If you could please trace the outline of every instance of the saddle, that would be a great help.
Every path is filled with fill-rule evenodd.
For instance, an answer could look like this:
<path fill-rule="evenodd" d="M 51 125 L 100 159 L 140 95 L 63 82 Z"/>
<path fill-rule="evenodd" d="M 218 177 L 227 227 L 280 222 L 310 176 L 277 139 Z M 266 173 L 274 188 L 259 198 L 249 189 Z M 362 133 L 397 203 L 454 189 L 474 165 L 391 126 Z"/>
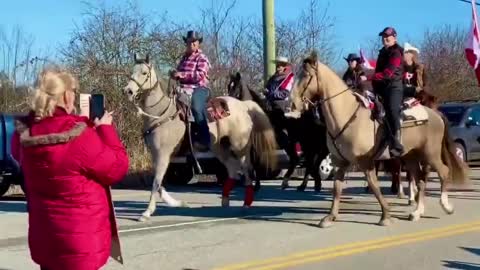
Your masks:
<path fill-rule="evenodd" d="M 425 124 L 428 120 L 428 114 L 424 106 L 421 105 L 420 101 L 413 97 L 409 97 L 404 99 L 401 107 L 401 120 L 400 118 L 402 128 L 421 125 Z M 371 94 L 366 97 L 359 93 L 354 92 L 354 94 L 361 104 L 372 111 L 372 120 L 376 120 L 382 124 L 385 116 L 385 111 L 383 106 L 376 95 Z"/>
<path fill-rule="evenodd" d="M 229 116 L 230 112 L 227 102 L 221 98 L 216 97 L 207 99 L 207 104 L 206 106 L 208 123 L 211 123 L 220 120 Z M 179 91 L 176 96 L 176 100 L 177 108 L 179 111 L 179 115 L 182 121 L 193 123 L 191 122 L 195 122 L 192 112 L 191 107 L 191 95 L 183 91 Z"/>

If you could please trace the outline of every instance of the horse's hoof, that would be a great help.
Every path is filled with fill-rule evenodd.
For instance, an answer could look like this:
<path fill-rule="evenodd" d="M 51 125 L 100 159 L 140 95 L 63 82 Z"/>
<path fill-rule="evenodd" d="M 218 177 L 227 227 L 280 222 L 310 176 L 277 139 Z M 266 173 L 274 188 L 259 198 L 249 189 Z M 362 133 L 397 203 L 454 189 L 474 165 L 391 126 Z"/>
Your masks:
<path fill-rule="evenodd" d="M 289 187 L 288 183 L 282 183 L 281 188 L 283 190 L 288 189 L 286 188 L 290 188 Z"/>
<path fill-rule="evenodd" d="M 415 213 L 411 213 L 409 216 L 409 220 L 412 221 L 416 222 L 420 220 L 420 215 Z"/>
<path fill-rule="evenodd" d="M 255 185 L 254 188 L 254 192 L 258 192 L 261 188 L 261 186 L 259 185 Z"/>
<path fill-rule="evenodd" d="M 138 221 L 141 222 L 145 222 L 149 220 L 150 218 L 150 217 L 142 215 L 142 216 L 138 218 Z"/>
<path fill-rule="evenodd" d="M 243 208 L 242 206 L 243 210 L 248 210 L 252 208 L 252 206 L 244 205 L 243 204 Z"/>
<path fill-rule="evenodd" d="M 185 208 L 190 208 L 190 206 L 187 202 L 183 201 L 181 201 L 180 206 L 180 207 Z"/>
<path fill-rule="evenodd" d="M 398 198 L 401 199 L 406 199 L 407 198 L 405 194 L 398 194 Z"/>
<path fill-rule="evenodd" d="M 451 215 L 454 213 L 454 207 L 450 205 L 446 205 L 442 203 L 441 204 L 442 208 L 445 212 L 446 214 Z"/>
<path fill-rule="evenodd" d="M 378 224 L 380 226 L 389 226 L 393 223 L 393 219 L 391 218 L 383 218 L 385 219 L 381 219 Z"/>
<path fill-rule="evenodd" d="M 297 187 L 297 191 L 304 192 L 306 188 L 306 186 L 301 185 Z"/>
<path fill-rule="evenodd" d="M 329 216 L 324 217 L 321 221 L 318 226 L 321 228 L 327 228 L 332 227 L 335 219 L 333 216 L 327 215 Z"/>
<path fill-rule="evenodd" d="M 229 201 L 230 203 L 229 198 L 223 197 L 222 200 L 221 204 L 223 208 L 224 207 L 228 207 L 230 206 Z"/>
<path fill-rule="evenodd" d="M 409 200 L 408 205 L 411 206 L 416 204 L 415 200 Z"/>

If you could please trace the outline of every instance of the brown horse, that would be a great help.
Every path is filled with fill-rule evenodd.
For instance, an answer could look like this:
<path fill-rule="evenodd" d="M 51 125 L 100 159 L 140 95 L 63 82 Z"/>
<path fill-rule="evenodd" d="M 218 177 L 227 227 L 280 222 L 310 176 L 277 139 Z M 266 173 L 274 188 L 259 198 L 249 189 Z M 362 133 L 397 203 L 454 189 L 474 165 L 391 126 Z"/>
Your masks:
<path fill-rule="evenodd" d="M 328 142 L 328 147 L 332 156 L 332 160 L 337 167 L 334 185 L 334 196 L 330 214 L 323 218 L 320 223 L 320 227 L 330 227 L 338 217 L 345 173 L 349 166 L 354 164 L 364 171 L 370 187 L 382 207 L 382 214 L 379 224 L 385 226 L 391 224 L 390 207 L 379 189 L 375 169 L 375 160 L 381 160 L 390 159 L 388 147 L 385 143 L 386 132 L 383 125 L 376 119 L 372 119 L 372 112 L 368 107 L 363 105 L 362 99 L 353 93 L 336 73 L 318 60 L 315 52 L 309 57 L 305 59 L 302 67 L 297 75 L 297 79 L 291 95 L 294 111 L 291 115 L 296 117 L 312 103 L 320 102 L 327 128 Z M 410 215 L 410 220 L 417 221 L 425 212 L 424 198 L 425 194 L 424 166 L 430 165 L 439 175 L 441 183 L 441 192 L 440 203 L 444 211 L 448 214 L 453 214 L 454 210 L 448 199 L 447 184 L 452 183 L 464 183 L 468 181 L 468 168 L 466 164 L 459 160 L 454 150 L 453 145 L 448 133 L 448 125 L 438 112 L 422 105 L 418 105 L 403 111 L 402 136 L 401 141 L 406 152 L 401 158 L 417 183 L 420 191 L 416 197 L 417 207 Z"/>

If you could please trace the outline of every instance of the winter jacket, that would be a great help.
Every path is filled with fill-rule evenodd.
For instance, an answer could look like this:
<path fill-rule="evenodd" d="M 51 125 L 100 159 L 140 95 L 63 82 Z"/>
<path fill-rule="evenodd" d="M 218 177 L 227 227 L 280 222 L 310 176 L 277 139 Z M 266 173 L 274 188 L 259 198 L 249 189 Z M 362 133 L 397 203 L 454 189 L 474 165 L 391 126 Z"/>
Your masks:
<path fill-rule="evenodd" d="M 31 256 L 34 262 L 47 269 L 54 270 L 96 270 L 103 266 L 109 259 L 112 235 L 117 233 L 109 186 L 123 179 L 128 169 L 128 156 L 113 126 L 105 124 L 95 128 L 87 118 L 69 114 L 63 109 L 58 107 L 52 116 L 34 122 L 33 113 L 17 122 L 17 129 L 12 141 L 12 154 L 21 164 L 25 179 L 29 223 L 28 240 Z"/>

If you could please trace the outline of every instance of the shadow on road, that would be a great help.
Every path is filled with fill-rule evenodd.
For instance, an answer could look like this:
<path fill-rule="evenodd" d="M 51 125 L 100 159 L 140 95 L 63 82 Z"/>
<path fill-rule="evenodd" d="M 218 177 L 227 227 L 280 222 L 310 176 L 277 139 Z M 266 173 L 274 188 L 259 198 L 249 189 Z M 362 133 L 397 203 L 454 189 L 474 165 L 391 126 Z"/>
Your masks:
<path fill-rule="evenodd" d="M 450 269 L 467 270 L 480 270 L 480 264 L 456 261 L 451 261 L 445 260 L 443 261 L 444 265 L 443 266 Z M 477 256 L 480 256 L 480 249 L 478 248 L 477 248 L 460 247 L 460 248 L 473 254 Z"/>
<path fill-rule="evenodd" d="M 466 270 L 480 270 L 480 264 L 463 262 L 455 261 L 442 261 L 444 262 L 443 266 L 449 269 Z"/>

